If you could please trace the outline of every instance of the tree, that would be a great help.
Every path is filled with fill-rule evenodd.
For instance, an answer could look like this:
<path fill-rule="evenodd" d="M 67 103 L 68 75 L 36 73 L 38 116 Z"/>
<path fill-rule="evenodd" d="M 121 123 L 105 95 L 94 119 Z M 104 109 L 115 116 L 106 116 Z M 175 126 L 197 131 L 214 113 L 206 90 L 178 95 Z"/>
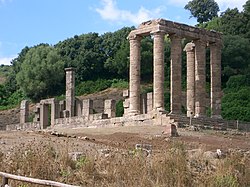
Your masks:
<path fill-rule="evenodd" d="M 230 76 L 238 74 L 244 74 L 248 73 L 250 65 L 250 52 L 249 54 L 250 48 L 250 44 L 249 40 L 240 36 L 236 36 L 228 35 L 223 37 L 223 41 L 224 45 L 222 52 L 222 80 L 224 83 L 228 80 Z"/>
<path fill-rule="evenodd" d="M 55 48 L 48 45 L 42 44 L 44 45 L 37 46 L 30 49 L 25 56 L 22 65 L 21 63 L 21 68 L 17 75 L 16 79 L 18 84 L 23 91 L 25 95 L 31 99 L 36 101 L 42 98 L 55 95 L 57 94 L 61 94 L 64 83 L 64 62 L 62 61 Z"/>
<path fill-rule="evenodd" d="M 97 34 L 99 33 L 89 33 L 87 34 L 83 34 L 79 36 L 77 35 L 72 38 L 66 40 L 62 42 L 59 42 L 55 47 L 58 49 L 59 53 L 65 62 L 67 67 L 75 67 L 76 69 L 76 80 L 77 84 L 83 81 L 90 80 L 96 80 L 100 78 L 104 77 L 105 73 L 104 66 L 105 57 L 102 46 L 102 38 Z"/>
<path fill-rule="evenodd" d="M 199 23 L 208 22 L 206 21 L 213 20 L 211 19 L 218 16 L 219 8 L 218 4 L 213 0 L 191 0 L 193 1 L 189 1 L 185 7 L 184 7 L 185 9 L 190 11 L 192 16 L 190 17 L 195 17 Z"/>

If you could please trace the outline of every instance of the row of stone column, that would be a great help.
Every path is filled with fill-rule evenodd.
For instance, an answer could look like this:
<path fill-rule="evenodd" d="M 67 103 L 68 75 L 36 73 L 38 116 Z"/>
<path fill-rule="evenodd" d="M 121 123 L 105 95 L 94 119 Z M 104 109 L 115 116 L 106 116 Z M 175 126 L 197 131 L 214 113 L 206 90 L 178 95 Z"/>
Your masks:
<path fill-rule="evenodd" d="M 188 44 L 185 49 L 187 53 L 187 104 L 188 109 L 187 116 L 194 115 L 197 117 L 201 117 L 205 115 L 205 111 L 206 83 L 206 73 L 205 69 L 206 65 L 206 42 L 197 39 L 194 43 Z M 165 32 L 160 31 L 158 32 L 151 33 L 154 38 L 153 52 L 154 56 L 153 63 L 153 111 L 164 111 L 164 42 Z M 129 96 L 129 111 L 130 115 L 140 114 L 140 85 L 141 53 L 140 55 L 141 47 L 141 36 L 135 35 L 129 37 L 130 45 L 130 73 Z M 181 76 L 182 69 L 181 64 L 182 49 L 181 44 L 182 37 L 176 35 L 170 35 L 171 45 L 171 68 L 170 87 L 171 101 L 170 114 L 181 114 L 181 99 L 182 95 Z M 221 65 L 221 52 L 220 45 L 214 44 L 210 44 L 211 74 L 211 108 L 213 117 L 220 117 L 221 77 L 220 69 Z"/>
<path fill-rule="evenodd" d="M 187 116 L 189 117 L 191 116 L 202 117 L 206 115 L 206 105 L 205 101 L 206 95 L 206 47 L 207 43 L 203 41 L 198 40 L 191 43 L 189 43 L 185 46 L 184 50 L 187 54 Z M 217 43 L 212 43 L 214 44 L 209 44 L 210 50 L 210 66 L 211 88 L 210 94 L 211 102 L 211 116 L 214 118 L 221 118 L 221 44 Z"/>

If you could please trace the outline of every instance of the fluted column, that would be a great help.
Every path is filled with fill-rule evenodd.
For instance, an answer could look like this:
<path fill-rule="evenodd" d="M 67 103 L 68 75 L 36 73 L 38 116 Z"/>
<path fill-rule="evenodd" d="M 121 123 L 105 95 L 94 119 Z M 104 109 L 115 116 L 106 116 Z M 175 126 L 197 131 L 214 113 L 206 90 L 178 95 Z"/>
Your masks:
<path fill-rule="evenodd" d="M 153 109 L 156 111 L 164 111 L 164 39 L 165 33 L 160 31 L 158 32 L 153 33 L 154 37 L 153 53 L 154 57 L 153 59 L 154 63 L 153 68 L 154 66 L 153 78 Z"/>
<path fill-rule="evenodd" d="M 187 117 L 193 116 L 195 112 L 195 52 L 195 47 L 194 43 L 190 42 L 191 43 L 187 43 L 184 49 L 185 52 L 186 50 L 187 62 L 187 102 Z"/>
<path fill-rule="evenodd" d="M 182 52 L 181 41 L 181 37 L 180 37 L 176 35 L 172 35 L 171 37 L 170 35 L 171 43 L 171 69 L 170 88 L 170 114 L 181 114 L 181 100 L 182 96 L 181 77 L 181 70 L 182 72 L 181 65 L 181 58 Z"/>
<path fill-rule="evenodd" d="M 129 114 L 131 115 L 135 115 L 140 114 L 140 72 L 141 66 L 140 62 L 141 58 L 141 38 L 140 36 L 132 35 L 134 36 L 129 36 L 130 48 L 130 63 L 129 90 Z"/>
<path fill-rule="evenodd" d="M 209 44 L 210 48 L 210 62 L 211 80 L 211 117 L 214 118 L 221 118 L 221 48 L 222 44 L 220 43 Z"/>
<path fill-rule="evenodd" d="M 205 99 L 206 101 L 206 42 L 201 40 L 198 40 L 194 41 L 195 45 L 195 117 L 204 117 L 206 114 L 205 105 L 206 107 Z"/>

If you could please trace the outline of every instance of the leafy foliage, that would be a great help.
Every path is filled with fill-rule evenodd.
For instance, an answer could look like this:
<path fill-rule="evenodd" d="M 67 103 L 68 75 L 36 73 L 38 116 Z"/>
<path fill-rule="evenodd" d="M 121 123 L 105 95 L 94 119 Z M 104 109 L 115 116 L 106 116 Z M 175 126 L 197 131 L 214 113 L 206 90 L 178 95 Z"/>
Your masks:
<path fill-rule="evenodd" d="M 25 95 L 33 100 L 37 100 L 49 96 L 56 95 L 62 91 L 64 76 L 64 63 L 61 59 L 56 50 L 56 49 L 48 45 L 40 45 L 33 48 L 28 51 L 17 75 L 16 79 L 18 84 L 23 91 Z"/>
<path fill-rule="evenodd" d="M 212 20 L 212 18 L 217 17 L 217 14 L 219 10 L 219 7 L 217 3 L 213 0 L 192 0 L 187 3 L 184 8 L 190 11 L 192 16 L 192 17 L 196 17 L 198 22 L 201 23 L 206 22 L 210 20 Z"/>

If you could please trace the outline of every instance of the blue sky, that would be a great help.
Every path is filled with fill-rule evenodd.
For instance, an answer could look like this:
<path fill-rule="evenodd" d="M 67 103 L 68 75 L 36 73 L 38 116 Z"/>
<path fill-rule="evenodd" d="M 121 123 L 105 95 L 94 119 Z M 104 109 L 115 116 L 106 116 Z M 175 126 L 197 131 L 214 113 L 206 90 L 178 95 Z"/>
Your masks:
<path fill-rule="evenodd" d="M 79 35 L 84 33 L 95 32 L 102 34 L 106 32 L 113 32 L 125 26 L 136 26 L 142 22 L 155 18 L 162 18 L 192 25 L 196 25 L 196 18 L 189 19 L 190 13 L 183 8 L 189 0 L 0 0 L 0 64 L 9 64 L 11 59 L 15 58 L 21 50 L 26 46 L 30 47 L 42 43 L 55 44 L 58 42 L 74 36 Z M 240 11 L 247 0 L 216 0 L 222 12 L 228 8 L 238 8 Z"/>

